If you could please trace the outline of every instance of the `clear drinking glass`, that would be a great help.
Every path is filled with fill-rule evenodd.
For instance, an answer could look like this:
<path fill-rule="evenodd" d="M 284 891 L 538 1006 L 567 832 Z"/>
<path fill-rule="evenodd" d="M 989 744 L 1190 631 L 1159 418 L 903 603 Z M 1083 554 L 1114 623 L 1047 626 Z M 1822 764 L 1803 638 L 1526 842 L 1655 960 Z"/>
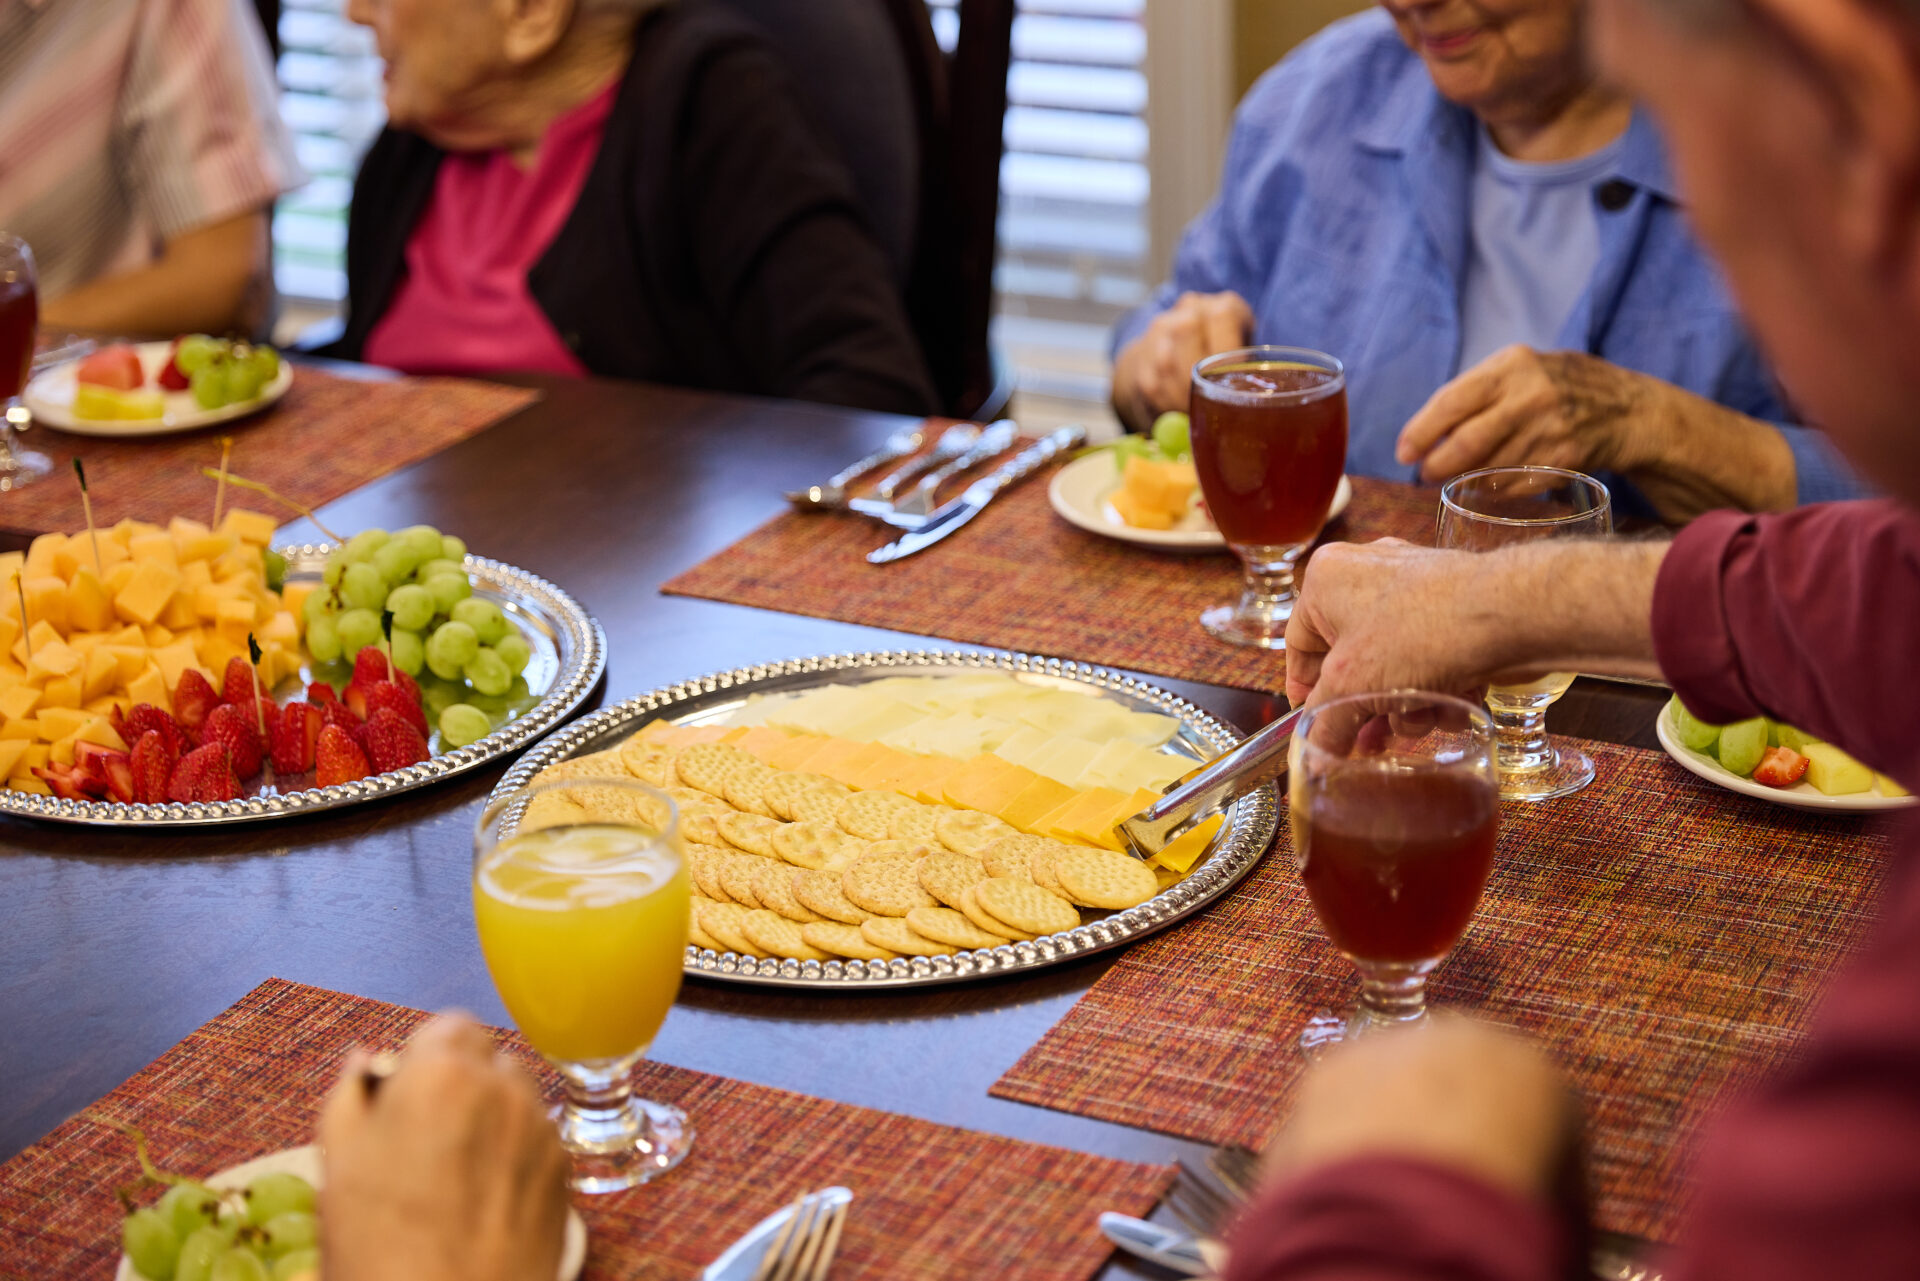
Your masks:
<path fill-rule="evenodd" d="M 0 429 L 0 492 L 33 482 L 51 472 L 52 462 L 46 455 L 21 447 L 16 433 L 32 419 L 20 400 L 32 366 L 38 315 L 35 265 L 30 247 L 19 238 L 0 232 L 0 413 L 5 417 Z"/>
<path fill-rule="evenodd" d="M 1326 1013 L 1310 1022 L 1300 1040 L 1309 1053 L 1335 1041 L 1424 1020 L 1426 978 L 1465 933 L 1491 872 L 1500 814 L 1492 723 L 1485 711 L 1460 698 L 1414 690 L 1338 698 L 1303 714 L 1289 748 L 1289 806 L 1297 869 L 1317 916 L 1333 943 L 1359 970 L 1362 982 L 1358 1006 L 1345 1020 Z"/>
<path fill-rule="evenodd" d="M 1326 522 L 1344 468 L 1348 429 L 1345 370 L 1337 358 L 1307 349 L 1266 346 L 1227 351 L 1198 362 L 1193 369 L 1190 408 L 1192 449 L 1203 499 L 1224 540 L 1245 564 L 1244 590 L 1238 602 L 1206 609 L 1200 620 L 1209 633 L 1234 644 L 1281 649 L 1294 601 L 1294 565 Z"/>
<path fill-rule="evenodd" d="M 566 1101 L 553 1113 L 574 1164 L 573 1187 L 591 1194 L 629 1188 L 674 1168 L 688 1153 L 695 1133 L 682 1110 L 634 1096 L 630 1074 L 649 1049 L 679 991 L 689 923 L 690 892 L 676 808 L 665 794 L 632 780 L 570 780 L 533 786 L 488 805 L 476 828 L 473 890 L 477 931 L 488 967 L 504 1005 L 525 1038 L 563 1077 Z"/>
<path fill-rule="evenodd" d="M 1444 548 L 1479 551 L 1548 538 L 1611 536 L 1613 529 L 1610 495 L 1604 483 L 1581 473 L 1557 468 L 1527 466 L 1483 469 L 1458 476 L 1443 486 L 1437 524 L 1437 544 Z M 1568 690 L 1575 673 L 1553 673 L 1524 685 L 1491 687 L 1486 697 L 1498 730 L 1502 797 L 1533 802 L 1571 794 L 1593 781 L 1593 761 L 1571 741 L 1549 738 L 1545 731 L 1546 709 Z"/>

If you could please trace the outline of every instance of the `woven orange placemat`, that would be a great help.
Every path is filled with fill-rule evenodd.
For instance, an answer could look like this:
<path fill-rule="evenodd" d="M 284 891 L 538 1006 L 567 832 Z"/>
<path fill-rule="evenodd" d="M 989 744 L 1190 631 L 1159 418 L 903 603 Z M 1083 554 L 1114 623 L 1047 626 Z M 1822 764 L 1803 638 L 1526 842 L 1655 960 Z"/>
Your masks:
<path fill-rule="evenodd" d="M 833 1271 L 835 1281 L 865 1278 L 977 1278 L 1012 1276 L 1077 1281 L 1093 1274 L 1110 1252 L 1094 1226 L 1098 1209 L 1144 1213 L 1156 1203 L 1172 1172 L 964 1130 L 648 1062 L 639 1073 L 643 1093 L 685 1107 L 698 1130 L 694 1151 L 672 1175 L 630 1192 L 576 1199 L 590 1231 L 587 1278 L 687 1279 L 758 1221 L 808 1189 L 841 1183 L 855 1195 Z M 317 1110 L 352 1045 L 398 1049 L 427 1016 L 419 1011 L 275 979 L 258 987 L 83 1114 L 0 1167 L 0 1277 L 32 1279 L 110 1275 L 119 1249 L 120 1209 L 112 1189 L 138 1175 L 127 1137 L 91 1116 L 141 1125 L 162 1168 L 207 1174 L 264 1153 L 310 1142 Z M 516 1035 L 502 1031 L 501 1043 L 529 1065 L 534 1058 Z"/>
<path fill-rule="evenodd" d="M 23 443 L 49 456 L 56 463 L 53 476 L 0 497 L 0 527 L 26 533 L 83 529 L 84 519 L 69 460 L 78 455 L 85 467 L 96 521 L 104 526 L 128 517 L 162 524 L 178 513 L 210 521 L 216 488 L 200 469 L 220 463 L 220 435 L 234 437 L 230 469 L 310 507 L 318 507 L 370 481 L 459 442 L 539 399 L 538 391 L 467 379 L 435 377 L 369 381 L 342 377 L 301 366 L 284 400 L 258 416 L 217 427 L 175 435 L 133 439 L 107 439 L 34 428 Z M 228 501 L 293 520 L 296 516 L 263 498 L 229 489 Z"/>
<path fill-rule="evenodd" d="M 854 515 L 781 515 L 723 551 L 667 582 L 662 591 L 1014 650 L 1060 656 L 1180 679 L 1259 689 L 1279 689 L 1285 677 L 1281 655 L 1220 643 L 1202 630 L 1197 620 L 1203 609 L 1238 596 L 1241 570 L 1231 554 L 1169 555 L 1082 531 L 1053 513 L 1047 496 L 1050 468 L 1003 494 L 961 531 L 915 556 L 883 566 L 869 565 L 864 555 L 889 540 L 889 531 L 874 521 Z M 1438 492 L 1356 476 L 1352 504 L 1326 531 L 1327 539 L 1361 541 L 1391 535 L 1430 544 Z"/>
<path fill-rule="evenodd" d="M 1695 779 L 1660 753 L 1588 743 L 1598 768 L 1596 783 L 1577 795 L 1535 807 L 1506 806 L 1495 873 L 1467 938 L 1432 978 L 1433 1003 L 1519 1028 L 1542 1041 L 1584 1095 L 1596 1213 L 1602 1226 L 1666 1241 L 1686 1205 L 1688 1142 L 1720 1096 L 1758 1080 L 1791 1053 L 1811 1003 L 1849 942 L 1862 928 L 1887 845 L 1878 827 L 1864 819 L 1814 815 L 1736 796 Z M 1320 1009 L 1349 1010 L 1358 990 L 1354 969 L 1324 938 L 1297 878 L 1285 825 L 1272 853 L 1240 889 L 1197 921 L 1134 946 L 990 1091 L 997 1096 L 1209 1142 L 1263 1147 L 1283 1117 L 1303 1063 L 1294 1038 Z"/>

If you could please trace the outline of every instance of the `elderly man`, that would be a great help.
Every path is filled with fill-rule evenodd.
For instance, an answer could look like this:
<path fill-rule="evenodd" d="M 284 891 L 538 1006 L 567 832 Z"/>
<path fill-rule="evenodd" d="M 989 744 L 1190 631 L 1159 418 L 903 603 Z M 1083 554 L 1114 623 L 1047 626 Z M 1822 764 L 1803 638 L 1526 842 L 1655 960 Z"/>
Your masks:
<path fill-rule="evenodd" d="M 1289 694 L 1299 701 L 1407 685 L 1466 690 L 1497 674 L 1568 668 L 1663 673 L 1690 707 L 1716 722 L 1763 713 L 1806 726 L 1910 786 L 1920 782 L 1920 703 L 1912 691 L 1920 622 L 1920 272 L 1920 11 L 1914 0 L 1594 0 L 1595 35 L 1607 68 L 1663 119 L 1698 225 L 1787 384 L 1887 500 L 1818 506 L 1781 516 L 1707 515 L 1666 545 L 1544 544 L 1478 556 L 1393 546 L 1325 548 L 1316 558 L 1289 632 Z M 1512 1278 L 1561 1276 L 1576 1236 L 1551 1202 L 1571 1144 L 1570 1112 L 1545 1062 L 1520 1044 L 1463 1023 L 1432 1037 L 1381 1038 L 1314 1076 L 1276 1150 L 1272 1186 L 1241 1229 L 1229 1277 Z M 1882 922 L 1832 986 L 1798 1065 L 1724 1118 L 1705 1146 L 1691 1228 L 1670 1278 L 1908 1278 L 1920 1275 L 1920 852 L 1909 826 L 1909 858 L 1895 864 L 1880 904 Z"/>

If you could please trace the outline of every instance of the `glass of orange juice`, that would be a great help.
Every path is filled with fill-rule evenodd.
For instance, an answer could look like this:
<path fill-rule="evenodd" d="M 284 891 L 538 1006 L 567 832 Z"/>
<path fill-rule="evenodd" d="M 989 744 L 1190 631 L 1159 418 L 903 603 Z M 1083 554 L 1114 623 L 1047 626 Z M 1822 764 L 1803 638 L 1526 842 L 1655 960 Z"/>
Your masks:
<path fill-rule="evenodd" d="M 485 960 L 503 1003 L 526 1040 L 560 1072 L 565 1100 L 553 1113 L 574 1163 L 573 1187 L 591 1194 L 629 1188 L 674 1168 L 690 1150 L 694 1132 L 681 1109 L 635 1096 L 630 1074 L 649 1049 L 680 989 L 689 924 L 690 892 L 676 808 L 667 795 L 630 779 L 572 779 L 529 787 L 489 804 L 476 827 L 473 891 L 477 930 Z"/>

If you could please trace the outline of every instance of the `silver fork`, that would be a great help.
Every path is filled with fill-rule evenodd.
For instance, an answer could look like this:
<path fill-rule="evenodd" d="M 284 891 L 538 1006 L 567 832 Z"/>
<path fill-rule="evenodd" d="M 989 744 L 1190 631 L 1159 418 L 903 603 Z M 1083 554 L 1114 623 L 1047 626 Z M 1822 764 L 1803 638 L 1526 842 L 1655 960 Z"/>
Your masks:
<path fill-rule="evenodd" d="M 899 517 L 923 519 L 934 511 L 940 486 L 952 477 L 992 459 L 1007 450 L 1018 437 L 1018 427 L 1012 420 L 999 420 L 982 431 L 973 445 L 955 459 L 923 477 L 909 494 L 892 505 L 892 512 Z"/>
<path fill-rule="evenodd" d="M 829 1199 L 823 1191 L 798 1197 L 778 1234 L 768 1248 L 752 1281 L 824 1281 L 837 1248 L 849 1203 L 843 1199 Z"/>
<path fill-rule="evenodd" d="M 838 472 L 822 484 L 786 493 L 784 497 L 803 513 L 844 509 L 847 500 L 846 486 L 868 472 L 913 453 L 923 445 L 926 437 L 923 429 L 893 433 L 879 448 Z"/>

